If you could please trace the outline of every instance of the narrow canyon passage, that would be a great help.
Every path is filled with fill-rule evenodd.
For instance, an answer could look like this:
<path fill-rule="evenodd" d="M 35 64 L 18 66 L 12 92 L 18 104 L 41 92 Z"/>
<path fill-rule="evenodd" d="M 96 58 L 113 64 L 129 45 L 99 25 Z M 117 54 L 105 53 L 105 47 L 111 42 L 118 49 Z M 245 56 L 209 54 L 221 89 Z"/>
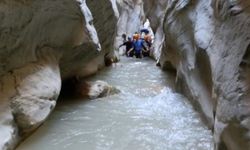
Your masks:
<path fill-rule="evenodd" d="M 148 58 L 142 59 L 137 59 L 121 58 L 121 62 L 115 66 L 102 70 L 97 75 L 90 78 L 91 81 L 101 80 L 105 81 L 121 90 L 121 93 L 103 98 L 92 100 L 60 100 L 53 113 L 44 124 L 32 135 L 19 146 L 16 150 L 213 150 L 212 134 L 201 121 L 197 112 L 194 111 L 191 105 L 185 97 L 174 92 L 172 88 L 175 78 L 162 71 L 156 66 L 154 61 Z"/>

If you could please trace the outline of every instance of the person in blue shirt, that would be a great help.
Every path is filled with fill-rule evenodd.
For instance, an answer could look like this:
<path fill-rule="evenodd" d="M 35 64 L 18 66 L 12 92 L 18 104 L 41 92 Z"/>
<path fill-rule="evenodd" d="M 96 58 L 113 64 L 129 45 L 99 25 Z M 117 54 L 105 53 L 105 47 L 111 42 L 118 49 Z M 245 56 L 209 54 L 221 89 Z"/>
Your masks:
<path fill-rule="evenodd" d="M 137 39 L 139 40 L 135 40 L 134 43 L 134 50 L 136 58 L 142 58 L 142 47 L 143 43 L 141 39 Z"/>
<path fill-rule="evenodd" d="M 147 49 L 144 45 L 144 41 L 138 37 L 138 39 L 137 37 L 134 41 L 134 51 L 136 58 L 142 58 L 142 51 L 147 51 Z"/>

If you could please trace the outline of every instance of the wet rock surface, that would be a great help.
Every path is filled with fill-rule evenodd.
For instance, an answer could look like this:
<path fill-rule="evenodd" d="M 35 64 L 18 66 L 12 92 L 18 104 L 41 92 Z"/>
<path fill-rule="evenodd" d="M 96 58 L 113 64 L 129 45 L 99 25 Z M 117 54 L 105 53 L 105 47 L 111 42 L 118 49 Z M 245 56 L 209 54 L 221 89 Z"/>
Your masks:
<path fill-rule="evenodd" d="M 165 36 L 164 46 L 159 60 L 160 64 L 163 68 L 168 68 L 169 64 L 177 69 L 177 75 L 176 79 L 179 90 L 193 100 L 196 108 L 200 108 L 209 127 L 214 130 L 215 149 L 244 150 L 250 149 L 249 127 L 249 92 L 247 64 L 250 39 L 249 25 L 250 21 L 249 16 L 249 3 L 246 1 L 215 0 L 209 1 L 190 1 L 186 0 L 172 1 L 164 0 L 160 2 L 167 4 L 164 17 L 163 28 Z M 145 11 L 148 11 L 148 18 L 154 21 L 156 13 L 160 13 L 163 9 L 158 9 L 160 3 L 154 3 L 158 6 L 152 6 L 152 1 L 147 1 Z M 155 10 L 148 9 L 146 9 L 151 7 Z"/>
<path fill-rule="evenodd" d="M 21 138 L 36 128 L 44 121 L 54 108 L 61 89 L 62 80 L 70 78 L 87 76 L 95 73 L 104 66 L 104 62 L 112 63 L 114 54 L 112 50 L 117 48 L 122 41 L 121 37 L 122 33 L 132 34 L 142 26 L 147 17 L 155 34 L 153 57 L 157 60 L 157 64 L 164 69 L 170 69 L 176 73 L 176 85 L 180 92 L 184 93 L 194 104 L 194 108 L 201 112 L 206 123 L 214 132 L 215 149 L 242 150 L 248 150 L 250 146 L 249 132 L 250 128 L 249 89 L 249 71 L 250 17 L 249 2 L 241 0 L 202 0 L 198 1 L 186 0 L 179 0 L 175 1 L 167 0 L 104 0 L 100 1 L 94 0 L 56 0 L 52 1 L 26 0 L 19 1 L 13 0 L 2 0 L 0 4 L 0 102 L 0 149 L 12 149 Z"/>
<path fill-rule="evenodd" d="M 113 86 L 110 85 L 106 82 L 98 80 L 99 81 L 92 82 L 88 82 L 90 89 L 89 87 L 89 91 L 88 94 L 87 94 L 89 98 L 94 99 L 102 97 L 105 97 L 111 95 L 116 94 L 120 92 L 118 89 Z"/>
<path fill-rule="evenodd" d="M 83 77 L 94 73 L 104 66 L 105 55 L 112 56 L 112 47 L 113 43 L 112 37 L 109 42 L 105 44 L 103 35 L 98 37 L 96 29 L 93 24 L 93 17 L 90 10 L 87 5 L 85 0 L 72 1 L 68 0 L 57 0 L 53 1 L 47 0 L 43 1 L 35 0 L 25 0 L 21 1 L 11 0 L 4 0 L 0 2 L 0 17 L 1 21 L 0 28 L 0 124 L 0 150 L 13 149 L 20 139 L 28 135 L 43 123 L 54 108 L 61 89 L 61 82 L 65 79 L 75 77 Z M 101 26 L 105 29 L 105 26 L 110 32 L 110 37 L 114 36 L 116 22 L 114 12 L 110 1 L 103 1 L 102 5 L 107 5 L 110 9 L 109 17 L 114 19 L 111 24 Z"/>

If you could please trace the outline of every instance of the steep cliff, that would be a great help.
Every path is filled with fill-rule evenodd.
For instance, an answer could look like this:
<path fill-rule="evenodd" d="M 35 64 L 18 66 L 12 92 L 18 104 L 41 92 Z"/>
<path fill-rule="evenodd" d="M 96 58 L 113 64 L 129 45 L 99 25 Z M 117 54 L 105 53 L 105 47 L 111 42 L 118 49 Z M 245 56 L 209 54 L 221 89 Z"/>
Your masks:
<path fill-rule="evenodd" d="M 68 78 L 85 76 L 94 73 L 104 65 L 104 61 L 105 55 L 112 57 L 113 38 L 116 30 L 116 18 L 110 0 L 102 1 L 102 5 L 105 9 L 109 8 L 108 12 L 109 16 L 104 16 L 100 13 L 93 13 L 97 20 L 93 21 L 93 17 L 87 5 L 85 0 L 42 0 L 24 0 L 20 1 L 14 0 L 1 0 L 0 5 L 0 85 L 0 150 L 11 149 L 17 144 L 17 142 L 38 127 L 48 116 L 56 105 L 56 101 L 61 89 L 61 81 Z M 104 35 L 105 30 L 109 31 L 110 37 L 108 41 Z M 91 9 L 95 8 L 92 3 L 98 3 L 93 1 L 87 1 Z M 105 19 L 112 19 L 111 23 L 105 24 Z M 93 27 L 95 23 L 97 28 Z"/>
<path fill-rule="evenodd" d="M 168 68 L 172 66 L 176 69 L 177 73 L 176 81 L 180 91 L 184 93 L 195 103 L 195 109 L 199 107 L 205 119 L 207 124 L 214 131 L 215 149 L 246 150 L 250 149 L 250 140 L 249 135 L 250 123 L 249 88 L 249 81 L 248 77 L 249 69 L 249 61 L 250 25 L 249 2 L 245 1 L 215 0 L 208 1 L 204 0 L 197 1 L 185 0 L 174 1 L 166 0 L 153 1 L 145 0 L 145 7 L 146 16 L 156 24 L 152 26 L 156 32 L 160 26 L 163 18 L 163 29 L 165 41 L 159 61 L 163 68 Z M 164 12 L 164 16 L 157 17 Z M 165 7 L 160 3 L 163 3 L 167 6 Z"/>

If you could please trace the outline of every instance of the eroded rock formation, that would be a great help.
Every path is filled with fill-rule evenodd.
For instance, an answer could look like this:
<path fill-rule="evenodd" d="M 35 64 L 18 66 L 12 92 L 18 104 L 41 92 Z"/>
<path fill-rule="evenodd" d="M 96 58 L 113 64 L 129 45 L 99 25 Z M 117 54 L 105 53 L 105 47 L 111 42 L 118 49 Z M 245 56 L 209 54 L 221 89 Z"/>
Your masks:
<path fill-rule="evenodd" d="M 248 57 L 250 40 L 250 24 L 249 1 L 227 0 L 202 0 L 198 1 L 184 0 L 172 1 L 168 0 L 150 1 L 145 0 L 145 10 L 147 17 L 153 22 L 157 22 L 152 26 L 156 32 L 161 25 L 162 16 L 157 18 L 157 14 L 164 12 L 163 29 L 165 40 L 159 62 L 163 68 L 169 68 L 170 65 L 177 69 L 177 85 L 182 92 L 195 102 L 195 108 L 199 107 L 205 117 L 207 125 L 214 131 L 215 149 L 244 150 L 250 150 L 250 144 L 249 132 L 250 128 L 249 83 L 248 79 L 249 61 Z M 162 3 L 166 4 L 166 7 L 162 7 Z"/>
<path fill-rule="evenodd" d="M 1 22 L 0 27 L 0 90 L 0 150 L 14 149 L 17 142 L 39 126 L 48 116 L 54 108 L 61 89 L 61 80 L 73 77 L 82 77 L 94 73 L 104 65 L 104 58 L 108 59 L 112 57 L 113 38 L 116 30 L 116 18 L 110 0 L 103 0 L 101 7 L 105 6 L 105 10 L 109 8 L 106 13 L 110 16 L 106 16 L 93 10 L 94 17 L 99 18 L 93 22 L 93 17 L 91 12 L 87 5 L 85 0 L 42 0 L 24 0 L 20 1 L 14 0 L 2 0 L 0 3 L 0 18 Z M 104 34 L 104 30 L 108 30 L 110 35 L 108 41 Z M 113 19 L 110 23 L 104 24 L 106 19 Z M 93 1 L 86 1 L 92 6 Z M 92 10 L 96 7 L 90 7 Z M 93 27 L 95 23 L 97 28 Z"/>
<path fill-rule="evenodd" d="M 187 96 L 194 102 L 194 106 L 202 113 L 206 123 L 214 132 L 215 149 L 221 150 L 225 149 L 232 150 L 250 150 L 250 121 L 249 86 L 250 21 L 250 2 L 241 0 L 143 0 L 42 0 L 1 0 L 0 5 L 0 103 L 0 150 L 12 149 L 20 139 L 36 128 L 44 121 L 54 108 L 61 88 L 61 81 L 69 78 L 86 76 L 94 73 L 103 66 L 105 61 L 109 62 L 113 56 L 113 46 L 117 49 L 123 33 L 130 35 L 140 29 L 147 17 L 150 21 L 152 29 L 155 33 L 154 56 L 163 69 L 176 69 L 176 82 L 179 90 Z"/>
<path fill-rule="evenodd" d="M 143 1 L 141 0 L 116 0 L 119 14 L 118 18 L 119 17 L 117 25 L 117 33 L 115 41 L 115 49 L 118 50 L 119 45 L 122 44 L 122 34 L 125 34 L 129 36 L 133 35 L 133 33 L 139 30 L 142 26 L 145 19 L 144 17 L 143 6 Z M 119 53 L 122 54 L 122 52 Z"/>

